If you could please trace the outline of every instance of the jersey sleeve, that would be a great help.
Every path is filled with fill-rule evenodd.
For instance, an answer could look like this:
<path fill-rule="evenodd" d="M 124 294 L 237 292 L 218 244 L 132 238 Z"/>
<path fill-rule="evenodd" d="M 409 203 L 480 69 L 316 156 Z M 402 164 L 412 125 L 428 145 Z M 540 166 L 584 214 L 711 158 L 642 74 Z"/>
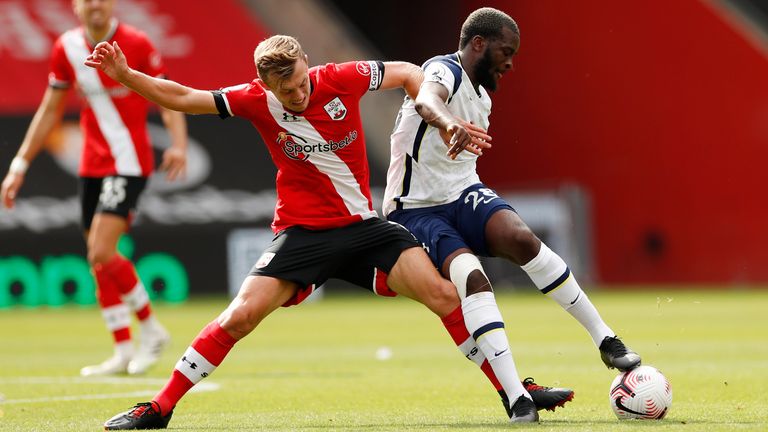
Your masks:
<path fill-rule="evenodd" d="M 219 115 L 219 117 L 223 119 L 234 116 L 250 118 L 256 115 L 252 111 L 256 105 L 254 102 L 254 94 L 255 86 L 252 84 L 245 83 L 224 88 L 212 92 Z"/>
<path fill-rule="evenodd" d="M 449 91 L 449 99 L 453 96 L 459 86 L 461 78 L 461 71 L 460 67 L 449 60 L 435 60 L 426 64 L 424 68 L 424 82 L 435 82 L 444 86 Z"/>
<path fill-rule="evenodd" d="M 48 83 L 50 87 L 61 89 L 71 88 L 74 81 L 74 72 L 68 60 L 62 43 L 62 39 L 60 38 L 56 40 L 53 46 L 49 63 L 49 68 Z"/>
<path fill-rule="evenodd" d="M 380 61 L 356 61 L 337 64 L 329 64 L 326 70 L 330 78 L 340 85 L 348 89 L 351 93 L 355 93 L 361 96 L 368 91 L 375 91 L 379 89 L 383 80 L 385 69 L 384 63 Z"/>

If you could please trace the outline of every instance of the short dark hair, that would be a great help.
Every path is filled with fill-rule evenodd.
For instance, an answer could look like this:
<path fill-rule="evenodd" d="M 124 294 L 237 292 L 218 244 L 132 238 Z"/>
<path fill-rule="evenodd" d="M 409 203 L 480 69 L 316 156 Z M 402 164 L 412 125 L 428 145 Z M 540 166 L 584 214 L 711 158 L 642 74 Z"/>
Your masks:
<path fill-rule="evenodd" d="M 475 36 L 481 36 L 485 38 L 499 38 L 504 27 L 510 28 L 514 32 L 519 35 L 519 29 L 517 23 L 507 14 L 499 10 L 488 7 L 483 7 L 472 12 L 466 19 L 462 26 L 460 37 L 459 49 L 463 49 L 470 41 Z"/>

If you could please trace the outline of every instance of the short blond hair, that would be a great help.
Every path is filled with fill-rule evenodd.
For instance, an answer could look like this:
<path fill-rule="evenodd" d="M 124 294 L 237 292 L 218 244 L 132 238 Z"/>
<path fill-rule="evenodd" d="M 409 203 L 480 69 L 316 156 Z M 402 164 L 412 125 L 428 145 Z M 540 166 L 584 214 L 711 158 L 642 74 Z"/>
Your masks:
<path fill-rule="evenodd" d="M 306 56 L 299 43 L 294 37 L 283 35 L 275 35 L 259 43 L 254 52 L 254 60 L 257 70 L 258 75 L 263 81 L 267 81 L 270 75 L 275 75 L 280 81 L 289 77 L 293 74 L 296 62 L 300 59 L 306 60 Z"/>

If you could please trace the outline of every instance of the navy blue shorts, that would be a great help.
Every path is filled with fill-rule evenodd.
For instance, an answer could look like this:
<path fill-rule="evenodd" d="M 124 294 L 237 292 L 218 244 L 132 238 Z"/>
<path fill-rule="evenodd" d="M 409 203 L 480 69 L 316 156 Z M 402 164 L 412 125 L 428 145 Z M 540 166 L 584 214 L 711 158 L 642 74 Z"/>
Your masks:
<path fill-rule="evenodd" d="M 505 209 L 515 211 L 510 205 L 497 195 L 495 191 L 480 183 L 468 187 L 456 201 L 444 205 L 422 208 L 397 210 L 389 214 L 387 218 L 404 226 L 423 244 L 428 254 L 435 265 L 440 271 L 446 258 L 452 253 L 461 248 L 469 248 L 478 256 L 491 256 L 486 243 L 485 232 L 485 226 L 492 215 L 496 212 Z"/>

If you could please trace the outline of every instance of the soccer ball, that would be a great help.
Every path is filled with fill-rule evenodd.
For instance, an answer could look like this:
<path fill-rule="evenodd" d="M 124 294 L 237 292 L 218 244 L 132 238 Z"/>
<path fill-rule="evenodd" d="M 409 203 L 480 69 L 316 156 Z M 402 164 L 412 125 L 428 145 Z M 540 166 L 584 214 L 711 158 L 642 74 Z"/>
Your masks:
<path fill-rule="evenodd" d="M 609 398 L 611 407 L 616 416 L 620 419 L 663 419 L 671 407 L 672 401 L 672 391 L 670 383 L 660 371 L 651 366 L 640 366 L 630 371 L 621 373 L 613 380 L 610 389 Z"/>

